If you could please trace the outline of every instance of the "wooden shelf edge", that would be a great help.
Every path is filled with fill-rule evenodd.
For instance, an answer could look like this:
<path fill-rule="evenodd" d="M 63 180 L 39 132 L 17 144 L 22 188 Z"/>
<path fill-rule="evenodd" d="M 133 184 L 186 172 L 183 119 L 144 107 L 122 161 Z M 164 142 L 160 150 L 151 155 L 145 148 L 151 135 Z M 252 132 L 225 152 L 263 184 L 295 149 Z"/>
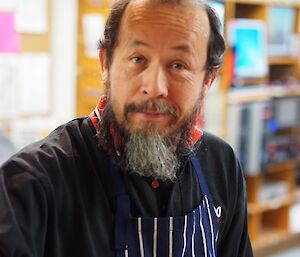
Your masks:
<path fill-rule="evenodd" d="M 257 5 L 261 5 L 260 6 L 268 4 L 269 3 L 265 0 L 266 1 L 260 0 L 235 0 L 232 2 L 235 2 L 237 4 Z"/>
<path fill-rule="evenodd" d="M 231 104 L 242 103 L 247 102 L 267 100 L 274 98 L 283 97 L 285 97 L 300 96 L 300 85 L 290 86 L 292 87 L 280 86 L 263 85 L 261 86 L 251 86 L 233 89 L 229 91 L 228 98 L 228 103 Z"/>
<path fill-rule="evenodd" d="M 270 163 L 266 168 L 264 173 L 267 174 L 275 173 L 278 172 L 282 172 L 284 170 L 290 170 L 295 169 L 298 165 L 299 161 L 298 158 L 294 158 L 296 159 L 290 159 L 283 162 L 277 163 Z"/>
<path fill-rule="evenodd" d="M 248 203 L 248 214 L 250 215 L 254 215 L 256 214 L 279 209 L 282 207 L 290 205 L 294 203 L 296 199 L 296 193 L 294 192 L 292 192 L 288 194 L 288 195 L 269 200 L 270 201 L 259 203 Z"/>
<path fill-rule="evenodd" d="M 278 252 L 300 245 L 300 233 L 294 233 L 294 234 L 282 231 L 270 231 L 266 233 L 263 233 L 260 240 L 252 242 L 253 246 L 254 254 L 255 257 L 263 257 L 278 253 Z"/>
<path fill-rule="evenodd" d="M 289 56 L 270 56 L 268 61 L 270 65 L 296 65 L 298 63 L 298 59 L 297 57 Z"/>

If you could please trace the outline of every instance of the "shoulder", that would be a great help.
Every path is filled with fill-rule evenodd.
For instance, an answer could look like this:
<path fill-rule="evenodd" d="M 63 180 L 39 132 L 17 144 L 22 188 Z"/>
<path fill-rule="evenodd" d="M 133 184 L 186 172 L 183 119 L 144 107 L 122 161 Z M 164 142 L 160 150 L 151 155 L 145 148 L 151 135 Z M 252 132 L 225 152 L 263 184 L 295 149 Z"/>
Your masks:
<path fill-rule="evenodd" d="M 0 192 L 2 186 L 10 194 L 18 194 L 19 196 L 31 194 L 44 195 L 52 203 L 54 198 L 57 206 L 63 210 L 65 202 L 80 196 L 77 194 L 92 194 L 93 189 L 103 190 L 103 185 L 106 185 L 107 178 L 105 176 L 106 155 L 99 148 L 95 130 L 89 118 L 80 118 L 71 121 L 58 127 L 45 138 L 27 146 L 15 154 L 0 167 Z M 99 169 L 102 169 L 100 182 Z"/>
<path fill-rule="evenodd" d="M 233 149 L 232 148 L 225 140 L 217 136 L 205 131 L 199 143 L 199 147 L 197 149 L 197 154 L 201 160 L 202 158 L 208 162 L 211 161 L 221 163 L 228 165 L 232 165 L 230 164 L 236 165 L 237 159 Z"/>
<path fill-rule="evenodd" d="M 197 157 L 198 157 L 203 168 L 203 171 L 206 176 L 208 180 L 214 180 L 213 183 L 222 183 L 227 189 L 232 188 L 233 183 L 237 183 L 243 178 L 243 174 L 238 160 L 232 147 L 223 139 L 207 132 L 204 132 L 196 152 Z M 226 184 L 230 182 L 232 184 Z"/>
<path fill-rule="evenodd" d="M 204 131 L 203 135 L 201 139 L 201 144 L 205 144 L 206 146 L 212 148 L 210 149 L 215 149 L 215 148 L 219 149 L 220 147 L 224 150 L 225 149 L 231 151 L 232 151 L 232 147 L 223 139 L 215 135 L 210 133 L 211 132 Z"/>
<path fill-rule="evenodd" d="M 84 141 L 88 134 L 95 135 L 95 130 L 93 130 L 93 126 L 91 126 L 91 122 L 88 117 L 83 117 L 81 118 L 77 118 L 64 124 L 63 124 L 50 133 L 47 137 L 35 143 L 28 146 L 26 150 L 37 147 L 42 149 L 47 146 L 52 147 L 58 146 L 62 148 L 70 148 L 68 147 L 77 143 Z"/>
<path fill-rule="evenodd" d="M 204 173 L 209 183 L 219 186 L 219 190 L 232 190 L 233 183 L 237 183 L 241 179 L 243 175 L 240 166 L 239 162 L 231 146 L 224 140 L 214 135 L 205 131 L 198 146 L 196 154 L 200 162 Z M 231 185 L 228 184 L 230 181 Z"/>
<path fill-rule="evenodd" d="M 68 167 L 80 155 L 84 148 L 87 148 L 87 141 L 93 137 L 93 133 L 92 128 L 89 124 L 88 118 L 82 117 L 71 121 L 60 126 L 53 131 L 46 137 L 23 148 L 4 163 L 0 169 L 7 178 L 13 177 L 22 173 L 27 173 L 27 177 L 42 178 L 48 175 L 49 172 L 58 173 L 63 167 Z"/>

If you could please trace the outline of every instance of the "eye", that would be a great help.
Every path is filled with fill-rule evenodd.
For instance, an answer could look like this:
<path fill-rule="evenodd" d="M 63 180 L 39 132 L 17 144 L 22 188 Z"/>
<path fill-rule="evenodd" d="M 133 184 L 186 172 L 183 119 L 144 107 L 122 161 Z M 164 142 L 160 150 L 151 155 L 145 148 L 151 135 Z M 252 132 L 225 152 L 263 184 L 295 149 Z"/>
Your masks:
<path fill-rule="evenodd" d="M 133 63 L 140 63 L 144 62 L 144 58 L 136 56 L 137 57 L 132 57 L 131 59 Z"/>
<path fill-rule="evenodd" d="M 186 69 L 186 66 L 180 63 L 173 63 L 171 66 L 171 68 L 175 69 L 180 70 Z"/>

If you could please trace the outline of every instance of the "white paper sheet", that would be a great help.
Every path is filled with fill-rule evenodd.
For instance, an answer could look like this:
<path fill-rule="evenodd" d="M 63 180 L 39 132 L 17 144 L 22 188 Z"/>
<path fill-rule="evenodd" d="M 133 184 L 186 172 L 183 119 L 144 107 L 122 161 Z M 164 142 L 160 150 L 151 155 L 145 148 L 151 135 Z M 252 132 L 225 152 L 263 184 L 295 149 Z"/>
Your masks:
<path fill-rule="evenodd" d="M 17 55 L 13 54 L 1 54 L 0 57 L 0 118 L 10 118 L 16 115 L 16 100 L 17 72 L 18 71 L 17 67 L 18 59 Z"/>
<path fill-rule="evenodd" d="M 25 53 L 20 56 L 19 68 L 18 87 L 18 113 L 21 115 L 48 114 L 50 110 L 50 101 L 51 97 L 50 92 L 50 56 L 46 53 Z"/>
<path fill-rule="evenodd" d="M 47 4 L 47 0 L 17 0 L 16 15 L 16 26 L 17 30 L 21 33 L 40 34 L 46 33 L 48 29 L 48 14 L 47 10 L 48 8 Z"/>
<path fill-rule="evenodd" d="M 300 203 L 298 198 L 298 201 L 293 205 L 292 206 L 289 211 L 289 231 L 292 233 L 300 233 L 300 218 L 299 220 L 300 214 Z"/>
<path fill-rule="evenodd" d="M 12 11 L 16 8 L 17 2 L 16 0 L 0 0 L 0 11 Z"/>
<path fill-rule="evenodd" d="M 88 15 L 84 15 L 82 19 L 83 33 L 85 49 L 85 54 L 87 57 L 94 58 L 98 58 L 98 55 L 97 44 L 100 38 L 102 37 L 105 25 L 105 20 L 103 16 L 99 14 L 86 14 Z"/>
<path fill-rule="evenodd" d="M 293 49 L 291 48 L 293 33 L 294 35 L 294 27 L 296 16 L 296 8 L 285 6 L 287 7 L 279 6 L 273 6 L 268 9 L 268 21 L 271 26 L 269 26 L 268 34 L 269 34 L 269 56 L 291 55 Z M 280 19 L 277 18 L 280 17 Z"/>
<path fill-rule="evenodd" d="M 277 107 L 275 113 L 276 113 L 276 117 L 280 127 L 284 128 L 296 126 L 298 121 L 298 111 L 299 113 L 298 106 L 298 99 L 294 98 L 289 98 L 285 99 L 282 99 L 277 102 Z"/>

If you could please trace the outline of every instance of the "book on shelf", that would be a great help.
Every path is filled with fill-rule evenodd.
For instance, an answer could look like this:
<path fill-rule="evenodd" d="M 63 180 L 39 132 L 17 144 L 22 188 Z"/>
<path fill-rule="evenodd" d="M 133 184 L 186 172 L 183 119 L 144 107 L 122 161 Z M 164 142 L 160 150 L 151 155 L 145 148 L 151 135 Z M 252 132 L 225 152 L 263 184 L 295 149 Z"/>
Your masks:
<path fill-rule="evenodd" d="M 264 182 L 261 187 L 258 194 L 258 198 L 259 202 L 263 203 L 272 200 L 281 198 L 287 196 L 289 192 L 289 187 L 287 182 L 282 180 L 275 181 L 269 180 L 268 180 Z"/>
<path fill-rule="evenodd" d="M 271 163 L 277 163 L 286 161 L 290 159 L 298 158 L 300 153 L 300 139 L 296 134 L 282 133 L 282 129 L 300 125 L 300 97 L 287 97 L 278 99 L 239 103 L 230 103 L 228 110 L 227 135 L 227 141 L 231 144 L 239 159 L 244 172 L 248 175 L 255 175 L 265 170 L 267 165 Z"/>
<path fill-rule="evenodd" d="M 287 56 L 292 54 L 293 47 L 292 49 L 294 30 L 294 26 L 296 18 L 296 9 L 292 7 L 284 6 L 271 6 L 268 10 L 268 24 L 269 22 L 268 31 L 269 43 L 268 47 L 269 51 L 269 56 Z"/>

